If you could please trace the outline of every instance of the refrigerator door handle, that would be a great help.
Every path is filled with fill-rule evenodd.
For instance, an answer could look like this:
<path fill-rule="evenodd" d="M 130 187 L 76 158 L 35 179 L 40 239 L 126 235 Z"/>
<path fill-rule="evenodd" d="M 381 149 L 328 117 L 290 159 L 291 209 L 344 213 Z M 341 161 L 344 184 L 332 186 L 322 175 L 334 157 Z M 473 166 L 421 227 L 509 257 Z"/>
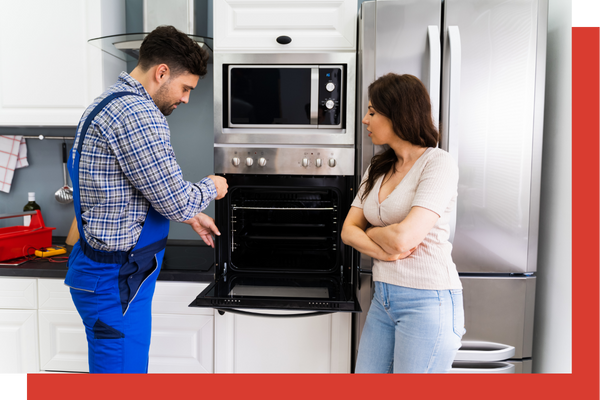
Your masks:
<path fill-rule="evenodd" d="M 499 343 L 482 341 L 462 341 L 462 344 L 455 357 L 454 361 L 486 361 L 490 362 L 506 360 L 514 356 L 515 354 L 515 347 L 508 345 Z"/>
<path fill-rule="evenodd" d="M 449 26 L 448 29 L 450 66 L 449 71 L 449 96 L 447 130 L 447 142 L 448 146 L 447 151 L 458 163 L 459 149 L 459 129 L 458 131 L 460 96 L 461 74 L 461 43 L 460 32 L 458 26 Z M 449 240 L 452 244 L 456 228 L 456 208 L 452 214 L 450 225 L 450 233 Z"/>
<path fill-rule="evenodd" d="M 429 91 L 431 106 L 432 117 L 436 128 L 439 128 L 439 118 L 440 88 L 441 66 L 441 46 L 439 29 L 437 25 L 429 25 L 428 30 L 429 58 L 430 65 L 429 76 Z"/>

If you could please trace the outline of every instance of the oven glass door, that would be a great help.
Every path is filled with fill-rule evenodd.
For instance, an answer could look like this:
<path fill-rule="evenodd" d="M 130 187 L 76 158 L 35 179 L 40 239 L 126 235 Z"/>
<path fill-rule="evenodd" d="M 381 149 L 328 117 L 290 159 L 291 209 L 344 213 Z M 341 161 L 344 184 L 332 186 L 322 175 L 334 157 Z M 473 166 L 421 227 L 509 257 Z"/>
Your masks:
<path fill-rule="evenodd" d="M 191 307 L 207 307 L 221 309 L 259 309 L 333 312 L 337 311 L 354 312 L 360 312 L 361 308 L 354 295 L 351 284 L 343 284 L 339 278 L 328 276 L 284 275 L 237 274 L 233 273 L 226 276 L 220 276 L 213 282 L 192 302 Z"/>

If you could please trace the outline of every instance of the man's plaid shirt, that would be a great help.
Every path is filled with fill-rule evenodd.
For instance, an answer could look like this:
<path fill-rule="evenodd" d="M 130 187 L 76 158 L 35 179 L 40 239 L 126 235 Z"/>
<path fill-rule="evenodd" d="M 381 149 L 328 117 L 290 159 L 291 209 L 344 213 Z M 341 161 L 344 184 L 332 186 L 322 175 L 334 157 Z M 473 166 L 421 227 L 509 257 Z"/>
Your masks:
<path fill-rule="evenodd" d="M 112 86 L 88 107 L 80 122 L 72 151 L 76 152 L 83 122 L 95 106 L 111 93 L 126 91 L 141 95 L 124 96 L 113 100 L 94 118 L 85 137 L 80 157 L 79 174 L 82 219 L 86 239 L 94 249 L 109 251 L 127 251 L 134 247 L 139 237 L 150 204 L 161 214 L 168 219 L 181 222 L 189 219 L 206 208 L 210 202 L 216 198 L 216 189 L 211 179 L 205 178 L 195 184 L 184 180 L 170 142 L 170 133 L 167 121 L 143 86 L 128 74 L 122 71 L 116 84 Z"/>

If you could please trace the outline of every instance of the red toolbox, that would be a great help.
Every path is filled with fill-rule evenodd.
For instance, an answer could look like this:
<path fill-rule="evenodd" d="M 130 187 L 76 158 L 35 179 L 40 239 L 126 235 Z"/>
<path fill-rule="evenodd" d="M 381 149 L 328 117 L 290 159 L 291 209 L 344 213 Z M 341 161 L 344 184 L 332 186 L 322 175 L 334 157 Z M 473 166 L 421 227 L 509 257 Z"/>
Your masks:
<path fill-rule="evenodd" d="M 8 260 L 34 254 L 35 249 L 52 246 L 52 230 L 57 228 L 46 227 L 43 220 L 40 209 L 35 211 L 30 211 L 17 214 L 8 214 L 0 215 L 0 219 L 15 218 L 31 215 L 31 221 L 29 226 L 18 225 L 8 227 L 0 228 L 0 261 Z"/>

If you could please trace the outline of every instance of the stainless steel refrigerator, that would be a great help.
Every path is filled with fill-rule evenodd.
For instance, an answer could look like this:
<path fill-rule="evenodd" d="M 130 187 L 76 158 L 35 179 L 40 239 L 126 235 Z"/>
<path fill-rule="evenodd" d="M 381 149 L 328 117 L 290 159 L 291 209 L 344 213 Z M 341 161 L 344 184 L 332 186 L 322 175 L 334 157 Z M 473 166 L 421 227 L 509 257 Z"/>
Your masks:
<path fill-rule="evenodd" d="M 441 147 L 449 152 L 459 164 L 458 199 L 452 231 L 453 259 L 457 266 L 464 287 L 466 331 L 461 349 L 453 367 L 456 371 L 479 372 L 531 372 L 539 215 L 547 22 L 547 0 L 380 0 L 363 2 L 359 11 L 359 33 L 357 103 L 357 180 L 362 176 L 372 156 L 382 149 L 372 144 L 361 122 L 367 108 L 367 87 L 375 79 L 389 72 L 415 75 L 422 80 L 430 92 L 433 114 L 441 133 Z M 363 310 L 367 310 L 372 296 L 371 259 L 361 255 L 358 264 L 361 272 L 359 294 Z M 354 319 L 354 335 L 356 350 L 366 315 L 365 311 Z"/>

